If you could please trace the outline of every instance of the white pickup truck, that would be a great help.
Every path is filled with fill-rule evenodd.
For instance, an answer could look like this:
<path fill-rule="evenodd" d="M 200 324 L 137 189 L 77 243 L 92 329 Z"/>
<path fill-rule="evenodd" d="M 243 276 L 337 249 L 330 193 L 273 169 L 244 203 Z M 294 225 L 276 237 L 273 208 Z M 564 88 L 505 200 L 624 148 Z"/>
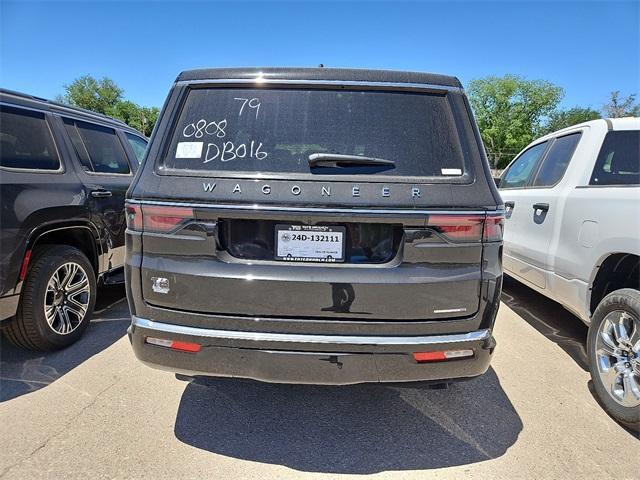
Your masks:
<path fill-rule="evenodd" d="M 504 272 L 561 304 L 589 325 L 587 348 L 594 387 L 607 412 L 632 429 L 640 429 L 640 117 L 590 121 L 549 134 L 531 143 L 511 162 L 498 181 L 506 212 L 503 259 Z"/>

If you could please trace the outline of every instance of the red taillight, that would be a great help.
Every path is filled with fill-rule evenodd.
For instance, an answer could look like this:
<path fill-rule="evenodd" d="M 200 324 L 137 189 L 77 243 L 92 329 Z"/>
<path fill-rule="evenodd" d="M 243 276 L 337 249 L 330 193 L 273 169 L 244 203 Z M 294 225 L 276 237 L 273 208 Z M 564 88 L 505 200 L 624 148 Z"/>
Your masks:
<path fill-rule="evenodd" d="M 157 233 L 164 233 L 169 232 L 175 229 L 181 224 L 195 217 L 192 207 L 157 206 L 155 205 L 126 205 L 126 211 L 127 225 L 130 230 Z"/>
<path fill-rule="evenodd" d="M 193 219 L 193 209 L 189 207 L 176 207 L 158 206 L 146 205 L 142 207 L 144 230 L 146 232 L 168 232 L 173 230 L 179 225 L 189 219 Z"/>
<path fill-rule="evenodd" d="M 432 228 L 453 241 L 476 242 L 481 241 L 483 228 L 484 215 L 429 215 L 427 226 Z"/>
<path fill-rule="evenodd" d="M 503 215 L 499 215 L 495 216 L 487 216 L 485 222 L 483 241 L 487 242 L 502 241 L 503 237 L 504 217 Z"/>
<path fill-rule="evenodd" d="M 489 242 L 502 240 L 502 236 L 504 217 L 500 216 L 470 215 L 452 215 L 440 214 L 438 215 L 430 215 L 428 219 L 427 226 L 437 231 L 447 238 L 453 241 L 464 242 L 477 242 L 481 241 Z"/>

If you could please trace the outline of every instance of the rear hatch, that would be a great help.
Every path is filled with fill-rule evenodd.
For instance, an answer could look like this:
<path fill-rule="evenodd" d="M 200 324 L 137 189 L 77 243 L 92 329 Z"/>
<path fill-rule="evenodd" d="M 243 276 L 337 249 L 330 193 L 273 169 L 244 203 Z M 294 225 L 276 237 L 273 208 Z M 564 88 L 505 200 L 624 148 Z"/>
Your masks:
<path fill-rule="evenodd" d="M 142 291 L 146 302 L 154 306 L 212 314 L 307 319 L 353 319 L 372 321 L 445 319 L 472 316 L 478 311 L 481 291 L 483 242 L 500 240 L 500 218 L 493 216 L 496 204 L 480 162 L 481 157 L 464 96 L 458 89 L 395 90 L 315 85 L 244 87 L 213 84 L 175 87 L 176 110 L 173 120 L 164 124 L 166 141 L 155 144 L 158 161 L 153 172 L 142 176 L 128 206 L 129 228 L 143 230 Z"/>

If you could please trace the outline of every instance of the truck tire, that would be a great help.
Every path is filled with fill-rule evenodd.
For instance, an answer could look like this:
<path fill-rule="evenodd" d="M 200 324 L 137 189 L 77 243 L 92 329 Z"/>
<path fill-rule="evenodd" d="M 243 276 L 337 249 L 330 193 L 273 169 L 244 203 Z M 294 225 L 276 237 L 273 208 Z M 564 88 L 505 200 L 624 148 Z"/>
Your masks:
<path fill-rule="evenodd" d="M 21 297 L 16 316 L 3 331 L 6 337 L 17 346 L 38 351 L 46 351 L 64 348 L 78 340 L 88 325 L 95 305 L 96 293 L 96 277 L 92 265 L 84 254 L 75 247 L 60 245 L 47 245 L 35 249 L 22 289 Z"/>
<path fill-rule="evenodd" d="M 631 429 L 640 431 L 640 292 L 634 289 L 627 288 L 617 290 L 604 297 L 593 314 L 587 341 L 590 372 L 595 390 L 606 411 L 622 424 Z"/>

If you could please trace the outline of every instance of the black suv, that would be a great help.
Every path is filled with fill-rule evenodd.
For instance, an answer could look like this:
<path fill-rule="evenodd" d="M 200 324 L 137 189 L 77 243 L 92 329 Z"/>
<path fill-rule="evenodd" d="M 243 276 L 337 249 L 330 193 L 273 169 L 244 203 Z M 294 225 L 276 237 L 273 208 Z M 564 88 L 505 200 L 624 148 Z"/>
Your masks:
<path fill-rule="evenodd" d="M 0 89 L 0 326 L 7 337 L 16 345 L 37 350 L 48 350 L 64 347 L 78 339 L 88 324 L 95 303 L 97 286 L 102 282 L 122 282 L 124 258 L 124 196 L 146 149 L 147 139 L 120 121 L 95 113 L 15 92 Z"/>
<path fill-rule="evenodd" d="M 241 377 L 277 382 L 340 384 L 383 381 L 446 380 L 480 375 L 487 370 L 495 344 L 492 332 L 500 297 L 503 206 L 492 179 L 468 101 L 456 77 L 419 73 L 339 69 L 197 69 L 180 74 L 165 104 L 142 169 L 128 193 L 126 277 L 132 324 L 129 331 L 135 355 L 146 364 L 184 374 Z"/>

